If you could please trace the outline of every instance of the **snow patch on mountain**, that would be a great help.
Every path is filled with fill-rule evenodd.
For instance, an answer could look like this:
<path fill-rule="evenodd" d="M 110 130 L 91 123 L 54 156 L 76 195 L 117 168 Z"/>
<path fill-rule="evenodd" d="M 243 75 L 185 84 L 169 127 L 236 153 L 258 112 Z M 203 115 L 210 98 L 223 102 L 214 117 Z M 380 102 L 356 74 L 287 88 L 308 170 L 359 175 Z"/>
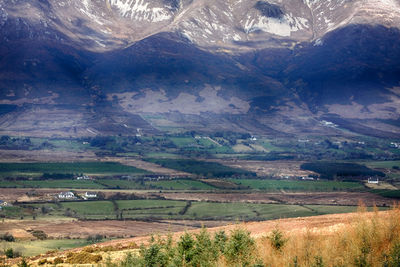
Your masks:
<path fill-rule="evenodd" d="M 140 21 L 159 22 L 171 19 L 172 15 L 168 10 L 162 7 L 150 7 L 150 3 L 145 0 L 109 0 L 111 5 L 117 8 L 120 12 L 121 16 L 129 18 L 136 21 Z"/>
<path fill-rule="evenodd" d="M 308 29 L 309 25 L 308 24 L 308 20 L 304 18 L 296 17 L 291 16 L 293 15 L 285 14 L 282 18 L 278 19 L 279 18 L 261 17 L 255 18 L 249 17 L 246 21 L 244 27 L 245 32 L 249 33 L 257 31 L 261 31 L 266 32 L 285 37 L 289 37 L 292 33 L 301 30 Z"/>

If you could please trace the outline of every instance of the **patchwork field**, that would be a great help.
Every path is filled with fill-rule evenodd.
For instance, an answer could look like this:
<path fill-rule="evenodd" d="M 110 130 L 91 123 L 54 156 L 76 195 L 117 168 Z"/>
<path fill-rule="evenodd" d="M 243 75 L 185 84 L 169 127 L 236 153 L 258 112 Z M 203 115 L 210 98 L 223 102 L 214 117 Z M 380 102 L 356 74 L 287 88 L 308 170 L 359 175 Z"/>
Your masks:
<path fill-rule="evenodd" d="M 25 177 L 34 176 L 39 176 L 45 174 L 54 174 L 52 175 L 61 174 L 79 174 L 83 173 L 89 175 L 102 175 L 106 174 L 110 175 L 115 174 L 144 174 L 149 173 L 144 170 L 114 162 L 81 162 L 63 163 L 50 162 L 46 163 L 0 163 L 0 176 L 5 177 L 16 177 L 21 176 Z"/>

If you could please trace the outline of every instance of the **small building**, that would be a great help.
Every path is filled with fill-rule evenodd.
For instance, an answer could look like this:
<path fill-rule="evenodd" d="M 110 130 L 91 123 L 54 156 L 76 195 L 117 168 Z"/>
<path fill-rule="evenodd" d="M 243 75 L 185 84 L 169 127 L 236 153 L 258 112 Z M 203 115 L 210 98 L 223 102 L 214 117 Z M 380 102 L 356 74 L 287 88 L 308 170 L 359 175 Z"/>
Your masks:
<path fill-rule="evenodd" d="M 90 180 L 91 178 L 89 176 L 85 175 L 81 176 L 79 176 L 75 179 L 80 180 Z"/>
<path fill-rule="evenodd" d="M 69 192 L 62 192 L 57 195 L 58 198 L 61 199 L 71 199 L 75 198 L 75 196 L 73 192 L 67 191 Z"/>
<path fill-rule="evenodd" d="M 97 198 L 97 193 L 95 192 L 87 192 L 84 194 L 84 198 L 88 198 L 86 199 L 93 198 Z"/>
<path fill-rule="evenodd" d="M 368 180 L 368 184 L 379 184 L 379 178 L 375 177 L 369 177 Z"/>

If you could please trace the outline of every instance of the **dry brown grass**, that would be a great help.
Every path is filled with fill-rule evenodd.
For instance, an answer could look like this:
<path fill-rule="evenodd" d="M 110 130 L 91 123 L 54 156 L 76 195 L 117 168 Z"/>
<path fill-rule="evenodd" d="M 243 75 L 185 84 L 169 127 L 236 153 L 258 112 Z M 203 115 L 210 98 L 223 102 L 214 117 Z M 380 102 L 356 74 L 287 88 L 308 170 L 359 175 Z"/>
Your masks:
<path fill-rule="evenodd" d="M 267 266 L 295 266 L 295 261 L 300 266 L 317 266 L 317 262 L 322 260 L 324 266 L 382 266 L 394 245 L 400 243 L 400 210 L 397 206 L 392 211 L 384 213 L 376 211 L 372 213 L 365 212 L 365 208 L 360 208 L 358 215 L 354 217 L 353 221 L 347 224 L 340 224 L 319 230 L 313 229 L 307 229 L 302 232 L 283 233 L 289 240 L 280 252 L 274 249 L 268 239 L 265 237 L 258 239 L 258 255 Z"/>

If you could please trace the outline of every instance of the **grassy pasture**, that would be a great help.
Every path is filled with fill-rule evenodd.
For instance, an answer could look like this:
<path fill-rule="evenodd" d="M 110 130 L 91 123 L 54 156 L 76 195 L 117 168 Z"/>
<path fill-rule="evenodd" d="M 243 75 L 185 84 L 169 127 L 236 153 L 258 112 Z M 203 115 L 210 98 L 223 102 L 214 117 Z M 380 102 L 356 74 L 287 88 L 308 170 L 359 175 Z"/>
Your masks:
<path fill-rule="evenodd" d="M 359 183 L 355 182 L 348 182 L 326 181 L 314 181 L 280 180 L 269 180 L 247 179 L 229 179 L 230 182 L 252 189 L 270 191 L 279 191 L 283 190 L 287 191 L 318 192 L 342 191 L 355 190 L 363 190 L 365 189 L 363 185 Z"/>
<path fill-rule="evenodd" d="M 63 202 L 61 207 L 58 212 L 52 212 L 52 214 L 65 213 L 67 210 L 72 216 L 84 219 L 114 219 L 121 215 L 125 219 L 193 219 L 198 220 L 202 219 L 213 220 L 265 220 L 294 217 L 311 216 L 323 214 L 353 212 L 358 208 L 354 206 L 335 206 L 311 205 L 262 204 L 236 202 L 228 203 L 200 202 L 193 202 L 184 214 L 181 213 L 187 203 L 186 201 L 161 200 L 120 200 L 115 202 L 107 201 L 73 202 Z M 40 208 L 37 204 L 35 207 Z"/>
<path fill-rule="evenodd" d="M 113 189 L 146 189 L 146 185 L 142 184 L 137 181 L 132 180 L 112 179 L 99 179 L 101 180 L 96 180 L 96 183 L 104 186 L 104 188 Z"/>
<path fill-rule="evenodd" d="M 185 206 L 186 202 L 184 201 L 164 200 L 119 200 L 121 201 L 116 201 L 118 205 L 119 209 L 135 209 L 152 208 L 167 207 L 172 206 L 181 207 Z"/>
<path fill-rule="evenodd" d="M 3 242 L 5 241 L 0 242 L 0 248 L 5 249 L 11 248 L 15 251 L 19 252 L 24 256 L 28 256 L 26 257 L 42 254 L 48 251 L 53 250 L 63 250 L 75 248 L 85 246 L 90 244 L 86 239 L 51 239 L 47 240 L 22 241 L 14 242 Z"/>
<path fill-rule="evenodd" d="M 371 162 L 364 162 L 364 164 L 371 168 L 386 168 L 390 169 L 394 167 L 396 167 L 400 168 L 400 161 L 375 161 Z"/>
<path fill-rule="evenodd" d="M 113 162 L 74 162 L 70 163 L 64 162 L 62 163 L 0 163 L 0 176 L 6 177 L 7 176 L 39 176 L 45 173 L 70 174 L 74 173 L 97 174 L 143 174 L 148 172 L 143 170 L 130 166 L 123 165 L 119 163 Z"/>
<path fill-rule="evenodd" d="M 204 183 L 200 181 L 192 180 L 169 180 L 167 181 L 146 182 L 145 185 L 166 190 L 215 190 L 216 188 L 208 184 Z"/>
<path fill-rule="evenodd" d="M 88 180 L 69 180 L 64 179 L 60 180 L 37 180 L 21 181 L 15 182 L 22 187 L 35 188 L 61 188 L 82 189 L 101 189 L 105 188 L 103 185 L 95 183 L 94 181 Z"/>

